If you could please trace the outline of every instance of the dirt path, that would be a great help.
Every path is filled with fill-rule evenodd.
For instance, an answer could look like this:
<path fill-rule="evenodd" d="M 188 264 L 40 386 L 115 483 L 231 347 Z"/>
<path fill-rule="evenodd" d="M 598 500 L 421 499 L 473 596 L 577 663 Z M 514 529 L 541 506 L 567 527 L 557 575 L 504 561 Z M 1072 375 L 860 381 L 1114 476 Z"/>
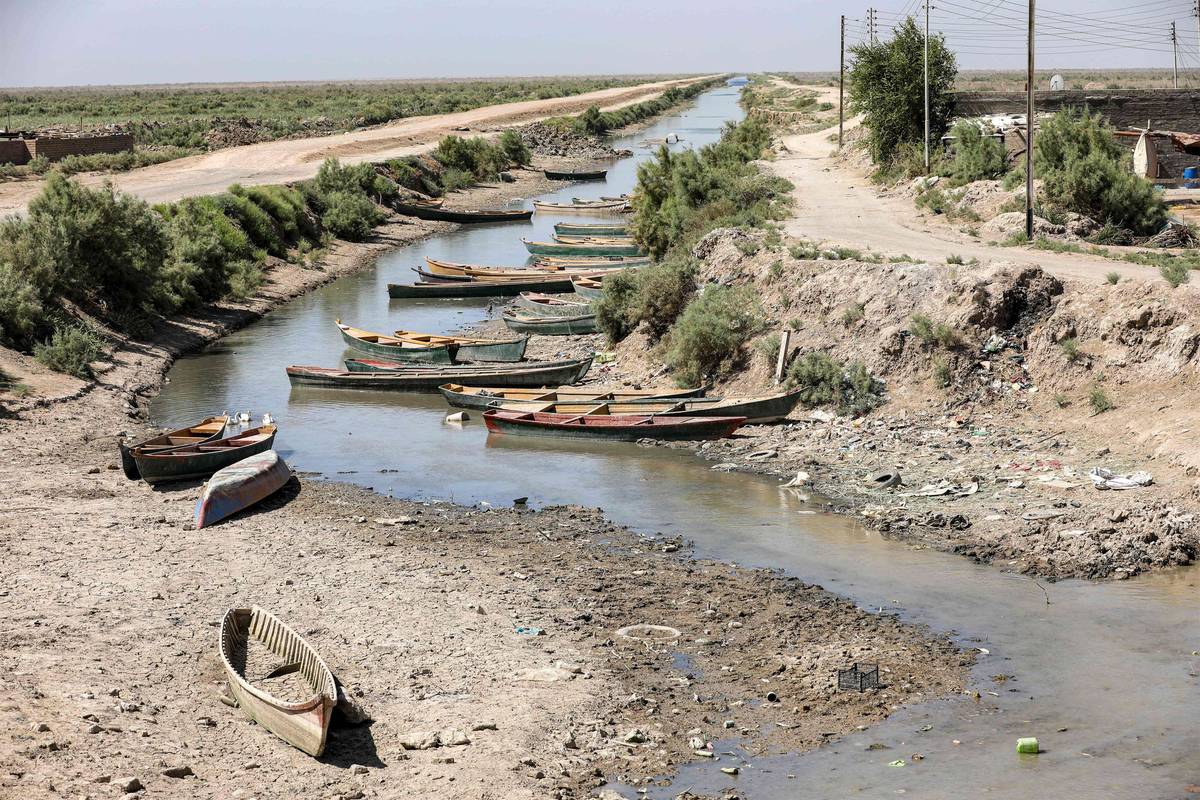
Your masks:
<path fill-rule="evenodd" d="M 656 97 L 668 88 L 706 78 L 690 78 L 606 89 L 572 96 L 489 106 L 451 114 L 408 118 L 377 127 L 329 136 L 267 142 L 225 149 L 113 175 L 105 174 L 82 175 L 77 178 L 87 185 L 98 185 L 110 179 L 119 190 L 137 195 L 152 203 L 176 201 L 180 198 L 222 192 L 233 182 L 247 185 L 284 183 L 313 177 L 325 157 L 336 157 L 350 163 L 380 160 L 423 152 L 443 136 L 459 129 L 514 125 L 581 111 L 594 104 L 606 110 L 626 106 Z M 24 181 L 0 184 L 0 216 L 22 211 L 41 188 L 42 181 Z"/>
<path fill-rule="evenodd" d="M 977 259 L 982 263 L 999 262 L 1036 264 L 1057 277 L 1102 282 L 1106 274 L 1114 271 L 1131 278 L 1161 280 L 1157 269 L 1079 254 L 1032 251 L 1014 247 L 993 246 L 952 231 L 927 225 L 918 216 L 910 197 L 880 197 L 864 172 L 847 166 L 832 158 L 837 146 L 828 139 L 836 127 L 812 133 L 782 137 L 786 150 L 771 164 L 773 171 L 794 183 L 794 214 L 784 225 L 789 235 L 895 255 L 906 254 L 922 261 L 943 262 L 948 256 L 961 256 L 964 260 Z M 813 86 L 822 101 L 837 103 L 837 88 Z M 847 132 L 858 125 L 857 119 L 846 120 Z"/>

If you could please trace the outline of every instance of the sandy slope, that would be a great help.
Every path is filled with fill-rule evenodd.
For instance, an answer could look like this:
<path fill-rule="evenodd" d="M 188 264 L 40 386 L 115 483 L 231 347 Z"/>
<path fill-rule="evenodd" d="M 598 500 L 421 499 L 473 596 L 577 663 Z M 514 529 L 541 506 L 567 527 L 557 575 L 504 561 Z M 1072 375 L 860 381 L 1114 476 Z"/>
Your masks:
<path fill-rule="evenodd" d="M 313 177 L 324 158 L 333 156 L 352 163 L 410 155 L 424 150 L 441 137 L 458 128 L 524 123 L 553 116 L 580 112 L 594 103 L 607 110 L 651 99 L 672 86 L 690 83 L 696 78 L 648 83 L 630 87 L 616 87 L 572 96 L 494 105 L 446 115 L 411 117 L 381 126 L 329 136 L 267 142 L 225 149 L 139 169 L 115 176 L 103 174 L 80 176 L 82 182 L 95 186 L 110 178 L 117 188 L 156 203 L 174 201 L 182 197 L 218 193 L 234 182 L 251 185 L 281 183 Z M 41 180 L 0 184 L 0 215 L 21 211 L 41 188 Z"/>
<path fill-rule="evenodd" d="M 943 261 L 952 254 L 982 262 L 1032 263 L 1059 277 L 1103 282 L 1106 273 L 1115 271 L 1126 277 L 1159 280 L 1157 269 L 1083 255 L 994 246 L 941 227 L 931 226 L 919 218 L 910 197 L 880 197 L 864 174 L 837 162 L 832 156 L 836 146 L 828 138 L 833 128 L 813 133 L 782 137 L 786 149 L 771 166 L 776 173 L 794 183 L 795 213 L 784 225 L 790 235 L 878 251 L 890 255 L 907 254 L 919 260 Z M 809 87 L 820 93 L 822 101 L 837 102 L 837 87 Z M 846 121 L 847 130 L 858 125 L 857 118 Z"/>

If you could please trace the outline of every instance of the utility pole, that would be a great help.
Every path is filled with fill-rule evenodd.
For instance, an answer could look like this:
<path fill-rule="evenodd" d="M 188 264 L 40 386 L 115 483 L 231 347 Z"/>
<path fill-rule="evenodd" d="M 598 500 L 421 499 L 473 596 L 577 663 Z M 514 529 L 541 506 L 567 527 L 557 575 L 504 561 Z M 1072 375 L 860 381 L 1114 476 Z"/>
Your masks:
<path fill-rule="evenodd" d="M 875 45 L 877 43 L 876 30 L 876 24 L 875 19 L 876 9 L 872 8 L 868 8 L 867 12 L 868 34 L 868 40 L 871 45 Z"/>
<path fill-rule="evenodd" d="M 839 82 L 839 116 L 838 139 L 838 150 L 842 148 L 844 121 L 844 84 L 845 62 L 844 56 L 845 52 L 845 15 L 841 15 L 840 22 L 840 59 Z"/>
<path fill-rule="evenodd" d="M 1197 44 L 1198 50 L 1200 50 L 1200 0 L 1196 0 L 1193 4 L 1192 14 L 1196 18 L 1197 28 L 1197 37 L 1198 35 Z"/>
<path fill-rule="evenodd" d="M 1029 241 L 1033 240 L 1034 167 L 1033 162 L 1034 129 L 1035 119 L 1034 95 L 1035 81 L 1035 0 L 1029 0 L 1028 12 L 1027 65 L 1027 125 L 1026 148 L 1026 236 Z"/>
<path fill-rule="evenodd" d="M 930 171 L 930 99 L 929 76 L 929 0 L 925 0 L 924 73 L 924 156 L 925 174 L 928 175 Z"/>
<path fill-rule="evenodd" d="M 1178 90 L 1178 40 L 1177 35 L 1176 24 L 1173 20 L 1170 24 L 1170 40 L 1172 44 L 1173 56 L 1173 87 Z"/>

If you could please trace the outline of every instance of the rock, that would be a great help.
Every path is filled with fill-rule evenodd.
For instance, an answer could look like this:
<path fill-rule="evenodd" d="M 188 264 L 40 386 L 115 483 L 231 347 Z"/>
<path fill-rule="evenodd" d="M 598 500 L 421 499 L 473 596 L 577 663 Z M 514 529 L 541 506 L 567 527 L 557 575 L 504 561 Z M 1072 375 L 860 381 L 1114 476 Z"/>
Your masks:
<path fill-rule="evenodd" d="M 161 774 L 166 777 L 180 779 L 188 777 L 195 774 L 190 766 L 184 765 L 172 767 L 163 770 Z"/>
<path fill-rule="evenodd" d="M 438 732 L 432 731 L 412 731 L 405 734 L 400 737 L 400 744 L 403 749 L 408 750 L 422 750 L 434 748 L 440 746 L 441 742 Z"/>
<path fill-rule="evenodd" d="M 532 682 L 558 682 L 571 680 L 575 677 L 575 673 L 559 667 L 544 667 L 525 670 L 521 675 L 519 679 L 523 681 Z"/>
<path fill-rule="evenodd" d="M 98 724 L 93 724 L 89 726 L 86 732 L 89 734 L 96 734 L 100 733 L 104 730 L 103 727 Z"/>
<path fill-rule="evenodd" d="M 725 720 L 723 723 L 723 727 L 726 729 L 733 729 L 735 726 L 735 722 L 732 720 Z"/>
<path fill-rule="evenodd" d="M 129 776 L 128 777 L 118 778 L 116 782 L 123 792 L 130 793 L 141 791 L 144 787 L 141 781 L 137 777 Z"/>
<path fill-rule="evenodd" d="M 643 731 L 637 728 L 629 730 L 622 739 L 622 741 L 628 744 L 639 744 L 647 742 L 647 734 Z"/>
<path fill-rule="evenodd" d="M 366 766 L 358 764 L 353 764 L 348 768 L 351 774 L 359 775 L 363 775 L 367 774 L 369 770 Z"/>
<path fill-rule="evenodd" d="M 470 739 L 466 733 L 458 729 L 450 728 L 443 731 L 438 735 L 442 745 L 447 746 L 460 746 L 470 744 Z"/>
<path fill-rule="evenodd" d="M 472 731 L 494 731 L 498 730 L 498 725 L 494 722 L 481 722 L 472 726 Z"/>
<path fill-rule="evenodd" d="M 45 723 L 38 723 L 33 726 L 33 730 L 36 732 L 46 732 L 50 731 L 50 727 Z"/>
<path fill-rule="evenodd" d="M 140 710 L 140 706 L 138 703 L 127 701 L 119 701 L 119 710 L 126 713 L 135 712 Z"/>

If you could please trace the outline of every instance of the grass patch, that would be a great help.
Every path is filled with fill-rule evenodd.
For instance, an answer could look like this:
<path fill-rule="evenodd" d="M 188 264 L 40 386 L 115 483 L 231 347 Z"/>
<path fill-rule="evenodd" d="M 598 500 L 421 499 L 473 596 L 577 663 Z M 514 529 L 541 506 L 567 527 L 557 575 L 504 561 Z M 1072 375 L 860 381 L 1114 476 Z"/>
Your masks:
<path fill-rule="evenodd" d="M 1106 274 L 1105 279 L 1107 284 L 1112 285 L 1116 285 L 1119 281 L 1121 276 L 1117 271 L 1111 271 Z"/>
<path fill-rule="evenodd" d="M 865 304 L 861 302 L 856 302 L 847 307 L 843 312 L 841 318 L 842 324 L 848 327 L 864 318 L 865 310 Z"/>
<path fill-rule="evenodd" d="M 933 364 L 933 377 L 935 385 L 943 389 L 949 388 L 953 380 L 953 374 L 951 369 L 945 361 L 939 358 L 935 358 Z"/>
<path fill-rule="evenodd" d="M 1079 348 L 1078 342 L 1075 337 L 1070 337 L 1059 342 L 1059 346 L 1068 362 L 1074 363 L 1081 359 L 1083 355 Z"/>
<path fill-rule="evenodd" d="M 1094 414 L 1100 414 L 1115 409 L 1115 405 L 1104 391 L 1099 385 L 1093 385 L 1089 392 L 1089 402 Z"/>

